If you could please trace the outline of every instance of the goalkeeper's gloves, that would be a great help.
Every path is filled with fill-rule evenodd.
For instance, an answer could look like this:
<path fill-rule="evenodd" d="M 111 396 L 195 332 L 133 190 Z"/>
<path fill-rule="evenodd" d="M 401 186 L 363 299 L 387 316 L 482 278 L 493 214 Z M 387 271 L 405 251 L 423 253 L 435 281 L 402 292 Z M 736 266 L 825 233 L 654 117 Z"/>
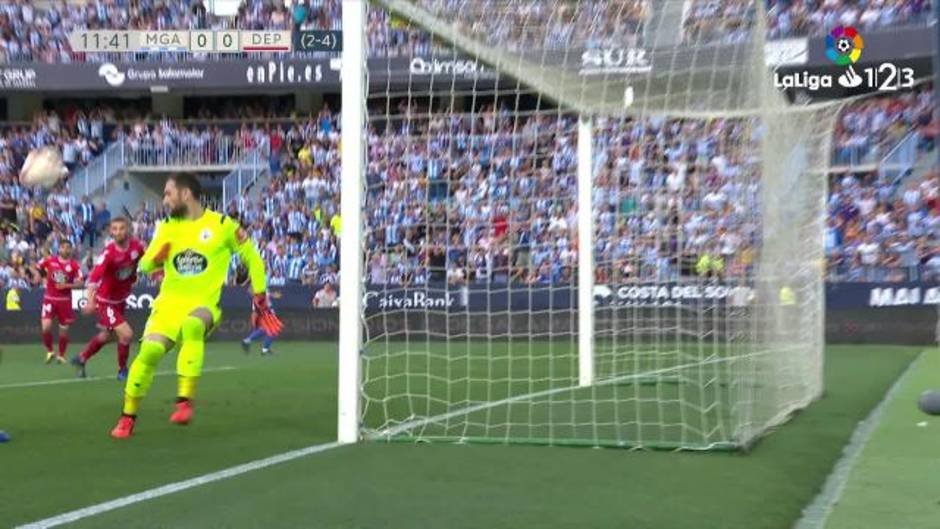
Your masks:
<path fill-rule="evenodd" d="M 268 336 L 275 337 L 279 335 L 283 328 L 283 324 L 273 312 L 269 306 L 266 293 L 254 294 L 253 301 L 253 306 L 257 316 L 257 324 Z"/>

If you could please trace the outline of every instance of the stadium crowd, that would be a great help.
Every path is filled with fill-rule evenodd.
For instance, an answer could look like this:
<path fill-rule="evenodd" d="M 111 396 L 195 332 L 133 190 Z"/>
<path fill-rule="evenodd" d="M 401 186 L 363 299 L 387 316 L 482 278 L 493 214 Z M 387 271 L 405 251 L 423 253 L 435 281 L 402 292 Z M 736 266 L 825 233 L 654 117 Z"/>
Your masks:
<path fill-rule="evenodd" d="M 492 45 L 518 51 L 530 49 L 564 50 L 570 47 L 636 46 L 645 25 L 649 22 L 652 12 L 649 0 L 583 0 L 575 4 L 564 2 L 546 2 L 538 0 L 526 0 L 519 2 L 482 2 L 475 0 L 419 0 L 419 4 L 443 20 L 456 21 L 460 31 L 471 34 Z"/>
<path fill-rule="evenodd" d="M 829 213 L 825 235 L 825 246 L 829 268 L 828 277 L 834 281 L 940 281 L 940 174 L 936 170 L 917 181 L 909 182 L 904 188 L 896 190 L 888 182 L 880 181 L 875 174 L 847 174 L 831 180 L 828 207 Z"/>
<path fill-rule="evenodd" d="M 683 23 L 683 41 L 688 44 L 699 44 L 720 42 L 725 43 L 736 43 L 744 41 L 748 38 L 754 11 L 752 3 L 746 0 L 725 0 L 721 1 L 707 0 L 693 0 L 689 6 L 688 12 Z"/>
<path fill-rule="evenodd" d="M 233 16 L 216 16 L 206 0 L 90 0 L 86 2 L 55 0 L 41 6 L 29 0 L 11 0 L 0 3 L 0 63 L 21 62 L 65 63 L 83 61 L 101 62 L 115 60 L 111 54 L 84 54 L 72 52 L 67 35 L 78 29 L 152 30 L 203 29 L 340 30 L 341 20 L 341 0 L 244 0 Z M 645 25 L 650 22 L 652 13 L 650 0 L 582 0 L 574 10 L 569 3 L 534 0 L 509 3 L 483 2 L 476 0 L 421 0 L 417 3 L 447 20 L 455 20 L 468 32 L 490 42 L 519 51 L 534 46 L 556 49 L 574 45 L 601 46 L 631 46 L 638 45 Z M 777 38 L 819 34 L 838 24 L 853 25 L 863 30 L 925 22 L 931 11 L 930 0 L 769 0 L 769 36 Z M 745 38 L 754 12 L 748 1 L 738 0 L 694 0 L 683 17 L 684 41 L 688 43 L 738 42 Z M 429 53 L 432 40 L 427 32 L 417 30 L 374 6 L 367 16 L 369 52 L 379 57 Z M 207 55 L 141 54 L 120 59 L 154 60 L 205 59 Z"/>
<path fill-rule="evenodd" d="M 373 283 L 416 284 L 444 279 L 454 283 L 509 280 L 549 285 L 573 279 L 576 256 L 576 124 L 573 118 L 549 111 L 514 114 L 502 103 L 481 107 L 471 114 L 432 109 L 402 100 L 389 111 L 373 109 L 368 137 L 366 273 Z M 339 115 L 326 104 L 317 114 L 297 119 L 245 122 L 235 127 L 212 122 L 180 124 L 169 120 L 118 119 L 119 109 L 44 111 L 28 126 L 11 126 L 0 133 L 3 156 L 0 160 L 0 282 L 24 285 L 34 280 L 27 268 L 66 237 L 81 246 L 82 258 L 88 260 L 111 214 L 130 214 L 136 234 L 148 240 L 160 215 L 155 204 L 143 204 L 134 211 L 111 212 L 103 205 L 79 200 L 64 187 L 44 195 L 22 187 L 14 175 L 26 152 L 35 145 L 58 144 L 78 137 L 89 146 L 76 159 L 90 159 L 107 136 L 129 142 L 152 142 L 153 153 L 196 142 L 208 157 L 222 144 L 261 151 L 268 159 L 270 177 L 221 207 L 240 220 L 259 242 L 274 284 L 316 284 L 336 281 L 341 220 L 339 216 Z M 598 122 L 595 198 L 597 281 L 670 281 L 682 276 L 741 277 L 753 263 L 757 203 L 752 129 L 744 120 L 610 120 Z M 889 176 L 866 166 L 841 166 L 846 141 L 861 136 L 872 143 L 895 141 L 911 130 L 918 134 L 920 150 L 932 149 L 938 125 L 928 120 L 932 93 L 927 86 L 918 92 L 850 104 L 841 116 L 834 146 L 826 242 L 830 280 L 847 281 L 940 279 L 940 205 L 937 174 Z"/>
<path fill-rule="evenodd" d="M 100 153 L 105 144 L 104 118 L 100 111 L 89 115 L 82 112 L 61 116 L 54 111 L 38 113 L 29 124 L 0 125 L 0 170 L 6 175 L 18 168 L 29 151 L 44 146 L 55 146 L 59 148 L 67 165 L 72 169 L 88 162 Z"/>
<path fill-rule="evenodd" d="M 766 4 L 768 11 L 768 39 L 775 39 L 822 35 L 838 25 L 855 27 L 863 32 L 877 28 L 898 27 L 927 23 L 931 15 L 931 0 L 768 0 Z M 753 4 L 746 0 L 693 0 L 684 19 L 684 41 L 688 43 L 706 43 L 715 42 L 734 43 L 746 40 L 754 15 Z"/>
<path fill-rule="evenodd" d="M 917 24 L 925 24 L 931 16 L 932 9 L 931 0 L 771 0 L 769 4 L 768 35 L 771 39 L 824 34 L 837 25 L 853 26 L 864 32 L 876 28 Z"/>
<path fill-rule="evenodd" d="M 867 162 L 872 163 L 881 158 L 905 136 L 912 131 L 918 132 L 921 138 L 916 147 L 922 151 L 931 148 L 935 128 L 932 124 L 935 101 L 932 90 L 928 87 L 922 87 L 917 90 L 889 97 L 882 97 L 866 99 L 850 105 L 841 113 L 833 140 L 835 152 L 834 165 L 854 165 Z"/>

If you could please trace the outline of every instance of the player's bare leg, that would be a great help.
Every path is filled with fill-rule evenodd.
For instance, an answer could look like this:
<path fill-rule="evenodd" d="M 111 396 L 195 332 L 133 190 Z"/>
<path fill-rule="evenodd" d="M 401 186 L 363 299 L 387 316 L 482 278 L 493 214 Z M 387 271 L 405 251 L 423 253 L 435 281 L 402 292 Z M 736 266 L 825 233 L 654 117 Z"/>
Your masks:
<path fill-rule="evenodd" d="M 126 381 L 128 377 L 128 363 L 130 348 L 134 335 L 133 330 L 129 324 L 125 321 L 114 328 L 113 333 L 117 340 L 117 346 L 118 380 L 122 381 Z"/>
<path fill-rule="evenodd" d="M 72 358 L 71 362 L 78 370 L 79 377 L 85 378 L 86 374 L 86 363 L 105 346 L 113 340 L 113 333 L 105 329 L 101 329 L 97 334 L 92 337 L 86 345 L 84 350 L 78 355 Z"/>
<path fill-rule="evenodd" d="M 111 432 L 111 436 L 115 438 L 126 438 L 132 435 L 138 409 L 140 402 L 147 393 L 152 383 L 156 367 L 166 352 L 173 348 L 175 344 L 171 339 L 166 336 L 154 333 L 145 335 L 141 343 L 140 350 L 131 366 L 125 388 L 125 399 L 122 414 L 116 426 Z"/>
<path fill-rule="evenodd" d="M 42 340 L 46 351 L 45 363 L 48 364 L 54 360 L 55 356 L 53 349 L 53 337 L 52 330 L 53 320 L 50 318 L 42 318 L 41 323 Z"/>
<path fill-rule="evenodd" d="M 66 356 L 65 356 L 69 341 L 69 325 L 64 325 L 60 323 L 59 328 L 58 353 L 56 359 L 58 363 L 63 364 L 67 363 Z"/>
<path fill-rule="evenodd" d="M 200 308 L 190 313 L 184 321 L 181 330 L 182 339 L 177 363 L 178 381 L 178 392 L 176 408 L 170 419 L 172 423 L 186 425 L 191 421 L 193 413 L 192 401 L 194 397 L 196 384 L 202 370 L 204 355 L 206 334 L 212 329 L 213 317 L 210 309 Z"/>

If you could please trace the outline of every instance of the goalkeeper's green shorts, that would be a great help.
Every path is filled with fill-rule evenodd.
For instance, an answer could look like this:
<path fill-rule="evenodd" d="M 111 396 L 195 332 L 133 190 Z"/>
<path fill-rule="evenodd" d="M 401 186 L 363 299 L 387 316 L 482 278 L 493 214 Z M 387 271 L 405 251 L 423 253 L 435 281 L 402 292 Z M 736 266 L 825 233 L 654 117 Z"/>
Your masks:
<path fill-rule="evenodd" d="M 212 316 L 212 327 L 206 332 L 206 338 L 217 328 L 220 322 L 222 313 L 218 306 L 195 305 L 190 307 L 169 306 L 163 307 L 154 307 L 147 321 L 142 337 L 145 338 L 149 335 L 156 334 L 164 336 L 175 343 L 180 343 L 182 326 L 186 317 L 194 311 L 201 308 L 209 310 Z"/>

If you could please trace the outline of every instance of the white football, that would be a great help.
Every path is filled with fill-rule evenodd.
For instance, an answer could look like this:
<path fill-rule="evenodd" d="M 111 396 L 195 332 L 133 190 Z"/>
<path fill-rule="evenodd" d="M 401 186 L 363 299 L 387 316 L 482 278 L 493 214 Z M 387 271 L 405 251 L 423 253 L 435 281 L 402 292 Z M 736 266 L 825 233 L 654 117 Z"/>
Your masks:
<path fill-rule="evenodd" d="M 31 151 L 28 155 L 20 171 L 19 178 L 22 184 L 28 186 L 39 186 L 47 189 L 52 187 L 68 173 L 58 149 L 49 146 Z"/>

